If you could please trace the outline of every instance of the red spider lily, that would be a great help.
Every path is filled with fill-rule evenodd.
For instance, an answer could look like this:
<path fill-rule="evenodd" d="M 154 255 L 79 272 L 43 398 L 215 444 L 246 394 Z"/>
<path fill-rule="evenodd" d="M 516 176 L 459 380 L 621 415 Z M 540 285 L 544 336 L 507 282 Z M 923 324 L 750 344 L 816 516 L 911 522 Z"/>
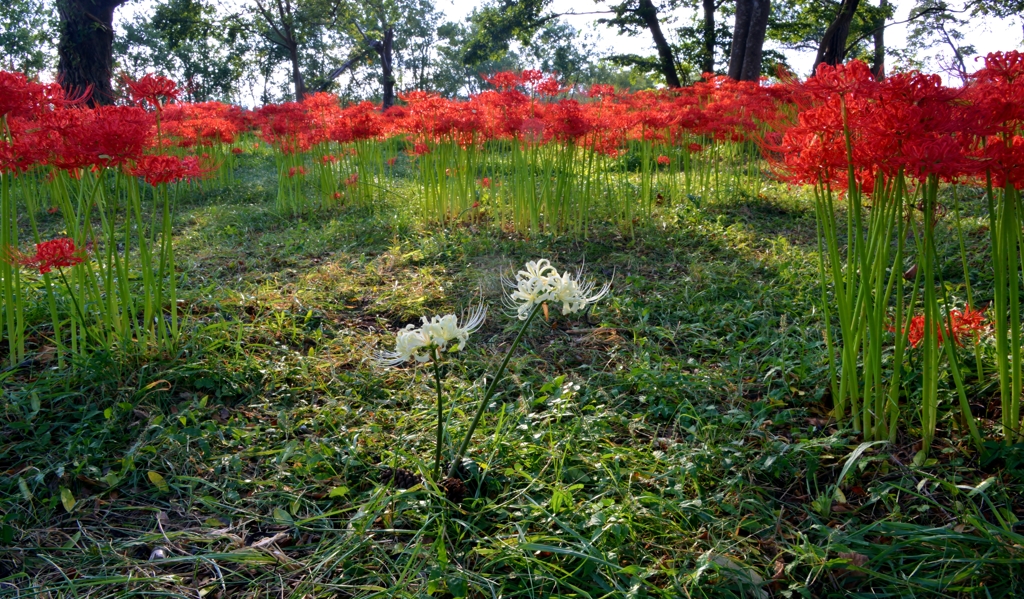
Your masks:
<path fill-rule="evenodd" d="M 937 333 L 939 346 L 944 342 L 946 332 L 952 329 L 952 335 L 956 345 L 962 347 L 964 338 L 972 338 L 978 333 L 985 331 L 988 327 L 984 323 L 984 311 L 976 311 L 967 306 L 964 310 L 952 309 L 949 315 L 948 329 L 942 324 L 937 325 Z M 908 341 L 911 347 L 917 347 L 923 339 L 925 333 L 924 320 L 924 315 L 918 315 L 913 317 L 906 332 Z M 890 331 L 895 331 L 895 327 L 890 327 Z"/>
<path fill-rule="evenodd" d="M 955 342 L 960 346 L 964 346 L 962 342 L 963 338 L 974 338 L 975 334 L 985 331 L 988 327 L 984 322 L 984 310 L 978 311 L 971 309 L 968 305 L 963 311 L 955 309 L 950 311 L 950 324 Z"/>
<path fill-rule="evenodd" d="M 657 164 L 664 166 L 668 166 L 669 165 L 671 161 L 669 157 L 665 155 L 659 155 L 657 158 Z"/>
<path fill-rule="evenodd" d="M 386 164 L 392 168 L 395 164 L 397 159 L 396 157 L 392 157 L 386 160 Z"/>
<path fill-rule="evenodd" d="M 505 91 L 513 89 L 520 84 L 521 79 L 511 72 L 498 72 L 491 76 L 483 78 L 485 81 L 500 91 Z"/>
<path fill-rule="evenodd" d="M 490 188 L 491 186 L 491 179 L 488 177 L 483 177 L 480 181 L 480 185 L 485 188 Z"/>
<path fill-rule="evenodd" d="M 354 141 L 368 139 L 376 139 L 384 134 L 386 126 L 385 120 L 379 112 L 377 106 L 369 102 L 363 102 L 353 106 L 347 107 L 341 111 L 328 130 L 327 135 L 330 140 L 342 143 L 348 143 Z"/>
<path fill-rule="evenodd" d="M 701 144 L 697 143 L 690 143 L 687 147 L 688 151 L 692 153 L 698 153 L 702 152 L 704 148 Z"/>
<path fill-rule="evenodd" d="M 312 120 L 303 103 L 287 102 L 279 105 L 266 105 L 257 112 L 258 123 L 263 140 L 274 145 L 285 154 L 291 154 L 308 151 L 314 142 Z"/>
<path fill-rule="evenodd" d="M 548 97 L 553 97 L 561 94 L 567 91 L 568 89 L 561 86 L 553 75 L 548 77 L 536 85 L 536 93 L 541 96 Z"/>
<path fill-rule="evenodd" d="M 133 102 L 142 105 L 149 105 L 158 111 L 162 109 L 163 105 L 178 98 L 180 91 L 175 83 L 166 77 L 147 74 L 135 82 L 126 76 L 122 80 L 128 88 Z"/>
<path fill-rule="evenodd" d="M 9 264 L 37 269 L 42 274 L 47 274 L 54 268 L 72 267 L 83 262 L 85 251 L 77 248 L 71 238 L 59 238 L 36 244 L 36 254 L 25 254 L 14 248 L 7 248 L 4 258 Z"/>
<path fill-rule="evenodd" d="M 358 173 L 353 173 L 345 180 L 345 184 L 350 187 L 358 184 L 358 180 L 359 178 Z"/>
<path fill-rule="evenodd" d="M 547 116 L 548 130 L 553 138 L 565 142 L 574 142 L 588 135 L 594 129 L 594 123 L 588 116 L 583 107 L 575 100 L 564 100 L 551 106 Z"/>
<path fill-rule="evenodd" d="M 338 161 L 337 157 L 331 154 L 321 156 L 321 160 L 322 164 L 326 165 L 335 163 Z"/>
<path fill-rule="evenodd" d="M 194 157 L 181 158 L 169 155 L 146 155 L 139 159 L 134 167 L 126 170 L 130 175 L 144 178 L 146 182 L 153 186 L 185 180 L 192 180 L 202 178 L 209 174 L 209 170 L 202 167 L 198 158 Z"/>
<path fill-rule="evenodd" d="M 299 166 L 297 167 L 291 167 L 288 172 L 288 177 L 292 178 L 296 176 L 306 176 L 307 172 L 304 166 Z"/>
<path fill-rule="evenodd" d="M 67 131 L 68 136 L 62 149 L 61 166 L 89 166 L 108 167 L 122 165 L 139 158 L 152 139 L 154 123 L 152 114 L 136 107 L 116 106 L 103 106 L 93 109 L 72 111 L 79 113 L 80 119 L 77 126 Z"/>
<path fill-rule="evenodd" d="M 601 98 L 615 95 L 615 89 L 613 85 L 599 84 L 594 84 L 588 89 L 587 96 L 591 98 Z"/>
<path fill-rule="evenodd" d="M 538 118 L 530 118 L 523 121 L 521 129 L 523 140 L 530 142 L 535 143 L 543 140 L 546 126 L 544 121 Z"/>
<path fill-rule="evenodd" d="M 243 149 L 239 147 L 235 147 L 231 149 L 232 154 L 238 155 L 243 153 Z"/>
<path fill-rule="evenodd" d="M 916 348 L 924 338 L 925 331 L 924 324 L 925 315 L 917 315 L 912 318 L 908 330 L 906 331 L 907 339 L 911 346 Z M 937 328 L 938 339 L 940 346 L 944 339 L 941 327 Z"/>

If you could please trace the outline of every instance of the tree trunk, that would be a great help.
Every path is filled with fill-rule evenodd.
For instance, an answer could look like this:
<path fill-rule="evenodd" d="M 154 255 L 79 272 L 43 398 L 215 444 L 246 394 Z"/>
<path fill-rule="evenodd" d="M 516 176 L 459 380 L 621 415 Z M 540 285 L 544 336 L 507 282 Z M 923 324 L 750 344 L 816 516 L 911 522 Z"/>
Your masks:
<path fill-rule="evenodd" d="M 297 102 L 302 102 L 306 94 L 306 90 L 303 77 L 300 69 L 299 54 L 297 45 L 293 43 L 288 47 L 289 57 L 292 67 L 292 75 L 295 92 L 295 97 Z"/>
<path fill-rule="evenodd" d="M 639 7 L 636 13 L 643 21 L 651 33 L 659 56 L 661 70 L 669 87 L 676 88 L 681 87 L 681 83 L 677 74 L 673 52 L 661 29 L 656 8 L 651 0 L 640 0 Z"/>
<path fill-rule="evenodd" d="M 382 83 L 383 89 L 382 106 L 382 110 L 386 110 L 394 104 L 394 93 L 395 81 L 392 62 L 393 52 L 394 33 L 393 28 L 389 27 L 384 33 L 383 41 L 377 41 L 374 45 L 381 59 L 382 69 Z"/>
<path fill-rule="evenodd" d="M 57 0 L 60 22 L 58 49 L 59 58 L 57 74 L 57 80 L 69 95 L 75 97 L 91 92 L 89 105 L 113 104 L 114 96 L 111 81 L 113 66 L 113 43 L 114 33 L 112 25 L 114 10 L 126 0 Z"/>
<path fill-rule="evenodd" d="M 745 54 L 747 36 L 749 32 L 753 0 L 737 0 L 733 36 L 728 73 L 730 79 L 740 80 Z"/>
<path fill-rule="evenodd" d="M 770 0 L 737 0 L 736 14 L 728 75 L 733 79 L 739 81 L 759 81 L 761 72 L 763 53 L 763 48 L 770 11 Z"/>
<path fill-rule="evenodd" d="M 842 0 L 839 11 L 835 19 L 826 30 L 818 50 L 814 65 L 815 72 L 819 64 L 823 63 L 835 66 L 843 62 L 846 52 L 846 45 L 849 29 L 860 0 Z"/>
<path fill-rule="evenodd" d="M 715 64 L 715 48 L 716 44 L 715 19 L 715 0 L 703 0 L 703 54 L 701 62 L 701 67 L 702 73 L 713 73 Z"/>
<path fill-rule="evenodd" d="M 885 77 L 885 44 L 884 40 L 885 18 L 885 10 L 889 5 L 888 0 L 880 0 L 879 7 L 883 15 L 878 20 L 873 34 L 874 42 L 874 47 L 872 71 L 877 81 L 882 81 Z"/>
<path fill-rule="evenodd" d="M 755 0 L 750 19 L 750 28 L 748 32 L 740 80 L 745 81 L 760 81 L 763 58 L 763 49 L 770 10 L 770 0 Z"/>

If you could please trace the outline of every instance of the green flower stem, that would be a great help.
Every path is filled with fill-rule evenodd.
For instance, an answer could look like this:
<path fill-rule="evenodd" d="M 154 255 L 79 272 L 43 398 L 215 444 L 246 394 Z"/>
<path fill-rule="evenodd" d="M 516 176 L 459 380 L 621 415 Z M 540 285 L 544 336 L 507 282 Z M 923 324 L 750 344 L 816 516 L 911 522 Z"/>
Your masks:
<path fill-rule="evenodd" d="M 59 274 L 67 289 L 81 323 L 81 327 L 86 336 L 89 336 L 90 330 L 86 323 L 83 313 L 79 305 L 72 289 L 62 269 L 59 266 L 57 269 Z M 95 335 L 94 336 L 101 346 L 106 346 L 102 338 Z"/>
<path fill-rule="evenodd" d="M 444 419 L 443 410 L 443 401 L 442 384 L 440 372 L 439 358 L 437 348 L 433 346 L 432 351 L 434 376 L 437 395 L 437 424 L 435 458 L 433 472 L 433 477 L 436 483 L 440 472 L 440 464 L 442 452 Z"/>
<path fill-rule="evenodd" d="M 543 304 L 535 305 L 519 331 L 511 346 L 506 353 L 504 358 L 487 389 L 476 412 L 468 430 L 450 466 L 447 476 L 453 477 L 468 447 L 473 434 L 494 391 L 506 368 L 511 356 L 519 344 L 524 333 L 538 312 Z"/>

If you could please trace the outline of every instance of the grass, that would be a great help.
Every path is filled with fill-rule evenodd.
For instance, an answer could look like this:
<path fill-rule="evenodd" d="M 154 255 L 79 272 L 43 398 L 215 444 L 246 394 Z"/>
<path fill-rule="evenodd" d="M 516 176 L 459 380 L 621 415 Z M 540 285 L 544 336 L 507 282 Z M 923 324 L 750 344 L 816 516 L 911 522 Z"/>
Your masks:
<path fill-rule="evenodd" d="M 932 463 L 912 469 L 913 429 L 894 446 L 869 445 L 832 423 L 816 269 L 813 209 L 800 191 L 769 185 L 762 196 L 664 208 L 630 240 L 609 224 L 579 242 L 541 235 L 528 239 L 485 223 L 439 229 L 422 226 L 396 202 L 290 220 L 274 210 L 273 167 L 263 159 L 244 156 L 236 186 L 197 192 L 179 206 L 176 245 L 187 328 L 179 355 L 97 354 L 60 370 L 40 346 L 25 367 L 4 372 L 0 451 L 0 595 L 16 597 L 775 597 L 1010 597 L 1024 593 L 1024 537 L 1017 522 L 1024 483 L 1024 449 L 1001 448 L 982 464 L 951 415 L 942 420 Z M 530 329 L 471 445 L 467 500 L 453 505 L 423 483 L 404 490 L 381 484 L 385 467 L 430 472 L 435 419 L 431 372 L 427 368 L 375 369 L 368 361 L 373 349 L 392 344 L 394 330 L 422 315 L 461 310 L 483 297 L 492 313 L 461 355 L 445 362 L 450 454 L 468 424 L 484 381 L 514 337 L 519 322 L 500 312 L 500 275 L 538 256 L 565 268 L 586 262 L 591 277 L 615 284 L 611 295 L 578 320 L 537 321 Z M 970 384 L 982 417 L 995 392 L 988 377 Z M 952 282 L 963 278 L 958 256 L 949 245 L 944 272 Z M 984 241 L 984 219 L 966 220 L 966 233 Z M 986 280 L 972 282 L 984 302 Z M 969 256 L 982 272 L 984 252 Z"/>

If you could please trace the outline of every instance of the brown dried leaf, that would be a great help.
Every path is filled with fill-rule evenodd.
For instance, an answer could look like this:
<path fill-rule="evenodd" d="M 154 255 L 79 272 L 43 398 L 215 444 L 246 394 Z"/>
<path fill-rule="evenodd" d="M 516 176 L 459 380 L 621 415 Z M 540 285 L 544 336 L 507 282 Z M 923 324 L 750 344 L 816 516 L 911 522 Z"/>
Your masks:
<path fill-rule="evenodd" d="M 782 580 L 784 577 L 784 572 L 785 564 L 781 558 L 777 558 L 774 563 L 772 580 Z"/>

